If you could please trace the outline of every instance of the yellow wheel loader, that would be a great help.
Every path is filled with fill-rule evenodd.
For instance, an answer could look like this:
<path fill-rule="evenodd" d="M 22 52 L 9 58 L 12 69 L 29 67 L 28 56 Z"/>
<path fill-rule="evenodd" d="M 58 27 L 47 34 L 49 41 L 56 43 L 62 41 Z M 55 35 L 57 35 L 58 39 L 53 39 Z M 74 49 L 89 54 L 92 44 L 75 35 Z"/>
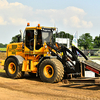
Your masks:
<path fill-rule="evenodd" d="M 9 44 L 7 45 L 6 58 L 1 64 L 4 65 L 4 70 L 5 70 L 8 77 L 13 78 L 21 78 L 24 74 L 24 72 L 28 72 L 32 77 L 37 76 L 39 75 L 41 80 L 44 82 L 51 82 L 49 83 L 57 82 L 61 81 L 64 78 L 68 78 L 70 74 L 71 75 L 74 75 L 72 76 L 78 77 L 82 76 L 82 71 L 81 67 L 80 62 L 77 56 L 77 52 L 78 52 L 87 60 L 89 59 L 77 48 L 73 46 L 72 45 L 72 50 L 70 50 L 64 46 L 53 42 L 53 32 L 57 30 L 56 29 L 55 27 L 46 27 L 40 26 L 40 24 L 37 25 L 39 26 L 34 27 L 30 27 L 28 22 L 27 28 L 26 26 L 24 33 L 21 31 L 20 30 L 21 36 L 21 42 L 18 36 L 18 42 Z M 89 68 L 85 67 L 89 70 L 91 70 L 90 66 Z M 94 70 L 93 70 L 91 71 L 98 72 Z M 98 73 L 99 75 L 99 72 Z"/>
<path fill-rule="evenodd" d="M 35 75 L 39 75 L 42 81 L 47 82 L 58 82 L 62 80 L 63 78 L 64 72 L 64 68 L 62 63 L 58 60 L 56 56 L 52 56 L 50 53 L 50 47 L 46 44 L 48 43 L 52 44 L 53 31 L 54 31 L 57 29 L 53 27 L 41 27 L 38 23 L 38 26 L 34 27 L 29 27 L 29 23 L 25 29 L 24 34 L 20 30 L 21 34 L 21 43 L 18 38 L 18 41 L 20 42 L 8 44 L 7 47 L 6 56 L 6 60 L 4 61 L 2 61 L 2 66 L 4 62 L 4 68 L 8 77 L 13 78 L 21 78 L 24 74 L 25 71 L 29 72 L 29 74 L 34 76 Z"/>

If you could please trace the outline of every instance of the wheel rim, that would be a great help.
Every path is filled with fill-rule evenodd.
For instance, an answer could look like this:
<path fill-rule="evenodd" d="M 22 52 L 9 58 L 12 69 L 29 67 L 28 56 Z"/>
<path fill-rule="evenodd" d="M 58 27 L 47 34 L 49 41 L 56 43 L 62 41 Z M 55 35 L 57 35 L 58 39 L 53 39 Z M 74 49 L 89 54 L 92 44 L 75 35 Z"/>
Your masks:
<path fill-rule="evenodd" d="M 16 71 L 16 65 L 12 62 L 11 62 L 8 67 L 9 72 L 10 74 L 14 74 Z"/>
<path fill-rule="evenodd" d="M 50 78 L 54 75 L 54 70 L 52 66 L 50 65 L 46 65 L 44 68 L 44 73 L 45 77 Z"/>

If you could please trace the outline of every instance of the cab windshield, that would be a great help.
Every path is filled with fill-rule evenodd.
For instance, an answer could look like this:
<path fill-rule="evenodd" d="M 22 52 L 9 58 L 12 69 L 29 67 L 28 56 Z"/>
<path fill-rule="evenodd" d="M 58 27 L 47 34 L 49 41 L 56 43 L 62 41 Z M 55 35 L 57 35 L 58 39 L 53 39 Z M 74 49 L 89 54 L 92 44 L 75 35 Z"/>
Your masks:
<path fill-rule="evenodd" d="M 42 31 L 42 43 L 46 42 L 47 44 L 48 42 L 52 43 L 53 32 L 51 31 Z"/>

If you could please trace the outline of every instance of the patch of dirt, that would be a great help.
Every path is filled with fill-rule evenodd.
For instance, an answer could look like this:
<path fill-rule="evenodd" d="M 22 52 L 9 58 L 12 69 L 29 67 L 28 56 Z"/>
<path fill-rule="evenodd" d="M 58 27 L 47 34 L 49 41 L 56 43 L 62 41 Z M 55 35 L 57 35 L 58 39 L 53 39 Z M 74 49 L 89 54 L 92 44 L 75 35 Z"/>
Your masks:
<path fill-rule="evenodd" d="M 3 69 L 3 66 L 0 66 L 0 69 Z"/>
<path fill-rule="evenodd" d="M 6 59 L 6 52 L 0 52 L 0 59 L 4 59 L 2 60 Z"/>
<path fill-rule="evenodd" d="M 0 52 L 0 61 L 3 60 L 7 59 L 6 58 L 6 52 Z M 4 67 L 0 65 L 0 69 L 2 69 L 3 71 Z"/>
<path fill-rule="evenodd" d="M 11 99 L 16 100 L 100 100 L 100 86 L 94 85 L 81 85 L 73 84 L 67 85 L 69 84 L 63 84 L 62 82 L 56 83 L 48 83 L 40 82 L 42 81 L 38 78 L 33 78 L 28 75 L 29 74 L 25 74 L 25 76 L 21 79 L 13 79 L 7 78 L 5 73 L 0 73 L 0 100 L 9 100 L 7 99 L 13 100 Z"/>

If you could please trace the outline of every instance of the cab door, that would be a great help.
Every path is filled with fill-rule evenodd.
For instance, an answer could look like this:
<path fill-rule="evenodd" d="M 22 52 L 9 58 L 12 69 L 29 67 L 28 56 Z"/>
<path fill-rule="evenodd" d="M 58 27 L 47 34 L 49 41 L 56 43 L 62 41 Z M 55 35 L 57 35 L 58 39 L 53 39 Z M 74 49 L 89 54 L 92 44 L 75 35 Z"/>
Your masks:
<path fill-rule="evenodd" d="M 25 54 L 30 52 L 31 53 L 34 49 L 34 30 L 26 30 L 25 37 L 25 49 L 24 47 Z"/>

